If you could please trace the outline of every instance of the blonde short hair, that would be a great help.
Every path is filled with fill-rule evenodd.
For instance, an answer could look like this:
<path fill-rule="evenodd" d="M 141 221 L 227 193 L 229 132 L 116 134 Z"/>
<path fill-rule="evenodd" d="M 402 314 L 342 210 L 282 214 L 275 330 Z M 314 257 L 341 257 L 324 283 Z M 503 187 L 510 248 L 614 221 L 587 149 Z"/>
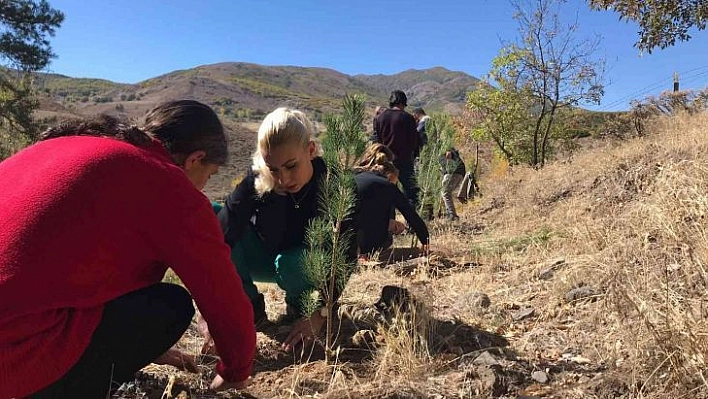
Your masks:
<path fill-rule="evenodd" d="M 261 195 L 274 190 L 276 185 L 275 179 L 265 162 L 264 155 L 273 149 L 285 144 L 298 144 L 305 148 L 312 141 L 316 147 L 316 155 L 321 155 L 321 147 L 314 137 L 314 128 L 312 123 L 302 111 L 281 107 L 268 114 L 259 127 L 256 150 L 252 158 L 252 170 L 256 173 L 255 188 L 257 193 Z"/>

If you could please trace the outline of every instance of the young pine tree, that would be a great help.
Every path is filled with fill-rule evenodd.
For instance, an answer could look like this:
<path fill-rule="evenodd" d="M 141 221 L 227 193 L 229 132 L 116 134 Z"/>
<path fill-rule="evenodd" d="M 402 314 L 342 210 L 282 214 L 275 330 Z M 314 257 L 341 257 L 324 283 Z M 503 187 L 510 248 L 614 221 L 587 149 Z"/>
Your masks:
<path fill-rule="evenodd" d="M 313 220 L 308 228 L 307 236 L 309 247 L 304 256 L 304 264 L 308 277 L 322 297 L 313 292 L 307 294 L 303 299 L 305 309 L 313 310 L 323 302 L 327 312 L 327 322 L 325 336 L 325 360 L 329 362 L 333 353 L 333 311 L 336 301 L 356 263 L 356 238 L 353 229 L 353 213 L 355 206 L 355 185 L 351 167 L 357 158 L 361 156 L 366 146 L 367 137 L 364 130 L 365 107 L 363 97 L 346 95 L 343 100 L 343 113 L 339 115 L 325 115 L 326 132 L 322 140 L 325 161 L 328 169 L 327 175 L 321 184 L 319 201 L 322 216 Z"/>
<path fill-rule="evenodd" d="M 450 147 L 454 146 L 454 128 L 448 115 L 444 114 L 437 114 L 432 116 L 426 127 L 426 131 L 429 138 L 428 142 L 422 149 L 419 158 L 418 169 L 416 174 L 417 182 L 420 192 L 419 207 L 418 212 L 425 218 L 430 218 L 441 209 L 442 199 L 441 195 L 442 189 L 442 173 L 441 169 L 440 158 Z"/>

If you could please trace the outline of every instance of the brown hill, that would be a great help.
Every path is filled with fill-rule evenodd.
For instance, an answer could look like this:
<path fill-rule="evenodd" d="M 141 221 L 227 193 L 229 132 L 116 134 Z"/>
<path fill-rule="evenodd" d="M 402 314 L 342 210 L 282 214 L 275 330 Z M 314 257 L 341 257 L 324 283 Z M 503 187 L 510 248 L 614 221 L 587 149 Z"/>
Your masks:
<path fill-rule="evenodd" d="M 136 119 L 160 102 L 173 99 L 195 99 L 211 105 L 220 115 L 229 133 L 231 161 L 206 189 L 211 198 L 218 198 L 227 193 L 230 179 L 244 172 L 248 164 L 250 154 L 253 150 L 255 132 L 258 123 L 266 113 L 280 106 L 286 106 L 304 110 L 316 121 L 320 121 L 324 113 L 337 112 L 344 94 L 360 94 L 365 96 L 372 111 L 375 106 L 387 104 L 390 90 L 399 89 L 408 92 L 409 106 L 422 106 L 429 111 L 459 112 L 463 105 L 465 93 L 474 87 L 478 80 L 461 72 L 453 72 L 441 67 L 424 70 L 410 70 L 394 75 L 347 75 L 331 69 L 324 68 L 285 66 L 266 66 L 248 63 L 218 63 L 169 73 L 134 84 L 123 84 L 101 79 L 75 78 L 54 74 L 36 74 L 35 82 L 41 92 L 40 107 L 37 117 L 55 120 L 106 113 L 128 119 Z"/>
<path fill-rule="evenodd" d="M 459 113 L 464 105 L 466 94 L 474 88 L 479 80 L 462 72 L 450 71 L 440 66 L 424 70 L 409 70 L 393 75 L 355 75 L 356 79 L 383 92 L 387 93 L 393 88 L 399 88 L 407 92 L 410 106 L 421 106 L 426 109 L 439 110 L 454 114 Z"/>
<path fill-rule="evenodd" d="M 80 115 L 108 112 L 130 118 L 139 116 L 157 103 L 170 99 L 181 98 L 193 98 L 214 106 L 224 117 L 239 120 L 258 120 L 267 112 L 279 106 L 297 107 L 308 112 L 317 120 L 322 113 L 336 111 L 344 94 L 364 94 L 371 105 L 386 104 L 390 90 L 400 89 L 409 93 L 409 106 L 422 106 L 432 111 L 445 111 L 455 113 L 461 109 L 466 92 L 473 88 L 478 80 L 461 72 L 453 72 L 441 67 L 424 70 L 410 70 L 394 75 L 361 75 L 351 76 L 326 68 L 283 66 L 265 66 L 247 63 L 218 63 L 169 73 L 134 84 L 120 84 L 105 80 L 76 78 L 52 74 L 39 74 L 35 80 L 45 96 L 41 110 L 45 116 L 70 113 Z"/>

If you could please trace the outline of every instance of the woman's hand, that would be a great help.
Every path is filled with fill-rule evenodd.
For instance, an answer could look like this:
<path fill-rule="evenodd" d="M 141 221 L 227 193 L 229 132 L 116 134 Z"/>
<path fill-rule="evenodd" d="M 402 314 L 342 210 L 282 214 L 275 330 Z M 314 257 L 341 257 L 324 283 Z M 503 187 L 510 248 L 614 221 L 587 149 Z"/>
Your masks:
<path fill-rule="evenodd" d="M 291 351 L 298 342 L 302 342 L 304 344 L 312 342 L 319 333 L 322 327 L 326 323 L 326 318 L 320 314 L 321 309 L 317 309 L 309 318 L 302 318 L 294 324 L 292 330 L 282 345 L 282 349 L 286 351 Z"/>
<path fill-rule="evenodd" d="M 240 390 L 246 388 L 251 383 L 252 379 L 251 377 L 243 381 L 239 382 L 226 382 L 221 376 L 217 374 L 210 385 L 210 389 L 217 391 L 220 391 L 230 389 L 236 389 Z"/>
<path fill-rule="evenodd" d="M 154 364 L 165 365 L 170 365 L 184 371 L 188 371 L 194 373 L 198 372 L 197 364 L 193 356 L 184 353 L 177 349 L 172 348 L 159 357 L 153 361 Z"/>
<path fill-rule="evenodd" d="M 406 229 L 406 225 L 405 224 L 394 219 L 390 219 L 389 221 L 388 230 L 391 234 L 397 235 L 402 234 L 405 230 Z"/>

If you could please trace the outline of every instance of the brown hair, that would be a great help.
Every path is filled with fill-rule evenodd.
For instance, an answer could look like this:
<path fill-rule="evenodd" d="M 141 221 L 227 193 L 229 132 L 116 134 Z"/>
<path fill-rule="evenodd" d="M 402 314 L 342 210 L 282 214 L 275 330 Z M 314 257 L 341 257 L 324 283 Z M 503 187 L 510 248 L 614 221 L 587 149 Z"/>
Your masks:
<path fill-rule="evenodd" d="M 395 165 L 392 163 L 393 154 L 389 148 L 382 144 L 378 143 L 373 143 L 367 147 L 362 157 L 358 160 L 353 169 L 356 172 L 363 172 L 365 171 L 378 173 L 384 175 L 394 174 L 398 178 L 399 172 Z"/>
<path fill-rule="evenodd" d="M 389 148 L 384 145 L 380 143 L 371 143 L 365 150 L 363 154 L 355 164 L 355 170 L 358 168 L 367 168 L 372 165 L 384 159 L 391 161 L 394 156 L 392 152 Z"/>
<path fill-rule="evenodd" d="M 399 169 L 390 161 L 385 161 L 375 166 L 374 166 L 372 171 L 387 176 L 385 177 L 394 176 L 397 180 L 399 177 Z"/>
<path fill-rule="evenodd" d="M 141 130 L 150 134 L 162 142 L 178 164 L 182 163 L 187 156 L 196 151 L 204 151 L 206 155 L 201 162 L 222 165 L 226 163 L 228 155 L 227 144 L 222 124 L 212 109 L 203 103 L 193 100 L 177 100 L 163 103 L 154 108 L 146 114 L 140 126 Z"/>
<path fill-rule="evenodd" d="M 136 127 L 132 126 L 128 126 L 116 118 L 106 115 L 99 115 L 92 118 L 82 119 L 71 119 L 61 122 L 58 126 L 52 127 L 40 134 L 39 140 L 42 141 L 60 137 L 71 136 L 80 136 L 111 137 L 134 145 L 138 147 L 145 147 L 151 142 L 151 138 L 147 134 Z"/>
<path fill-rule="evenodd" d="M 114 138 L 141 147 L 147 147 L 153 138 L 160 141 L 172 156 L 176 164 L 181 165 L 187 156 L 196 151 L 204 151 L 206 154 L 202 162 L 221 165 L 226 163 L 228 151 L 223 126 L 211 108 L 204 104 L 193 100 L 179 100 L 161 103 L 147 113 L 139 127 L 127 125 L 115 117 L 102 115 L 87 119 L 74 119 L 65 121 L 58 126 L 49 129 L 40 135 L 40 141 L 67 136 L 89 136 Z"/>

